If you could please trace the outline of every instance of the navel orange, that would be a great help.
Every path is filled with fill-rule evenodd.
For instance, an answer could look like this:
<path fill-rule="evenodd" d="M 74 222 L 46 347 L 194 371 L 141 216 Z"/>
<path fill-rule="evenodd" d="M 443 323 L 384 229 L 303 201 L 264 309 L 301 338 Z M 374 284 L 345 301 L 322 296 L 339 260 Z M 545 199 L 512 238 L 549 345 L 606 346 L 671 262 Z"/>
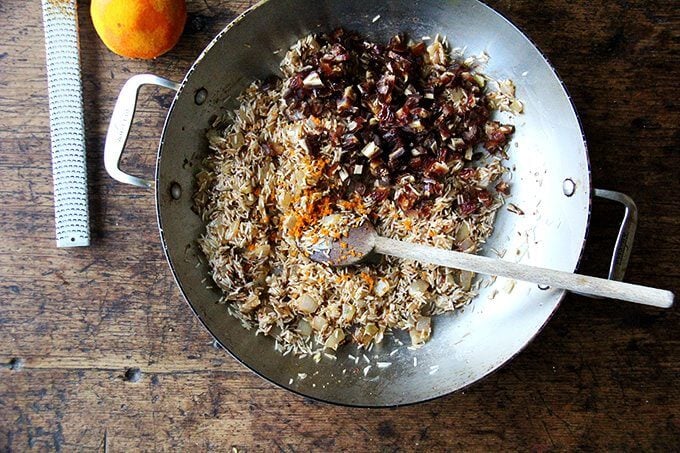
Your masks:
<path fill-rule="evenodd" d="M 150 59 L 162 55 L 171 49 L 178 41 L 183 31 L 187 16 L 185 0 L 92 0 L 90 10 L 95 29 L 106 46 L 112 51 L 120 55 L 132 58 Z"/>

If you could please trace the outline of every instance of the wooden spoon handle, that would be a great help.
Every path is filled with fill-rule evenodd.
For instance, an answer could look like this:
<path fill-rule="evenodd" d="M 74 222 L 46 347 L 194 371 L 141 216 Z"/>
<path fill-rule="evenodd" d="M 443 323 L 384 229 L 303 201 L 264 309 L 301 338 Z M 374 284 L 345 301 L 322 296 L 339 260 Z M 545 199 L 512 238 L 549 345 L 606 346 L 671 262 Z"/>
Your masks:
<path fill-rule="evenodd" d="M 672 306 L 674 299 L 673 293 L 669 291 L 600 278 L 509 262 L 477 255 L 446 250 L 434 247 L 400 241 L 382 237 L 376 237 L 375 252 L 400 258 L 490 275 L 505 277 L 528 282 L 560 288 L 588 295 L 606 297 L 646 305 L 663 308 L 668 308 Z"/>

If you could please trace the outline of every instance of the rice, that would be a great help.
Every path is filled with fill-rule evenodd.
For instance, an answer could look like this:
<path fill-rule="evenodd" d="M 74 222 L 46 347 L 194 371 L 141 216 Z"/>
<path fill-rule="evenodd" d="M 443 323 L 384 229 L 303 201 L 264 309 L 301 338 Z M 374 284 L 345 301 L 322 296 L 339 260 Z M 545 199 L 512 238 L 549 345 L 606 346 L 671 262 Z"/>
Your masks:
<path fill-rule="evenodd" d="M 239 97 L 240 107 L 214 123 L 207 136 L 211 152 L 197 178 L 198 188 L 193 200 L 206 225 L 206 231 L 199 241 L 228 312 L 254 333 L 275 337 L 277 351 L 318 357 L 336 351 L 343 343 L 353 342 L 363 349 L 380 342 L 391 329 L 408 330 L 413 346 L 423 345 L 432 334 L 432 316 L 450 312 L 470 301 L 474 294 L 472 273 L 385 257 L 378 262 L 347 268 L 332 268 L 313 262 L 302 252 L 314 238 L 304 233 L 321 229 L 328 216 L 339 221 L 372 221 L 380 235 L 400 240 L 475 253 L 491 233 L 496 210 L 503 204 L 503 193 L 493 190 L 503 173 L 504 142 L 491 144 L 501 150 L 474 159 L 471 147 L 441 177 L 440 195 L 430 197 L 426 210 L 405 209 L 399 193 L 417 186 L 416 178 L 401 178 L 385 199 L 343 191 L 348 180 L 365 171 L 355 162 L 343 173 L 346 150 L 328 140 L 311 144 L 308 137 L 317 137 L 323 131 L 352 129 L 351 118 L 329 108 L 317 115 L 304 115 L 291 107 L 291 85 L 304 74 L 303 86 L 310 90 L 322 89 L 324 82 L 306 63 L 310 56 L 327 51 L 331 45 L 325 35 L 309 35 L 292 46 L 280 65 L 285 78 L 252 83 Z M 437 37 L 424 56 L 423 72 L 433 73 L 451 65 L 447 49 Z M 513 103 L 514 88 L 505 83 L 501 93 L 485 93 L 497 108 L 516 109 L 522 104 Z M 470 212 L 461 212 L 470 192 L 494 194 Z M 363 155 L 372 162 L 371 142 L 362 148 Z M 483 76 L 471 70 L 476 84 L 485 85 Z"/>

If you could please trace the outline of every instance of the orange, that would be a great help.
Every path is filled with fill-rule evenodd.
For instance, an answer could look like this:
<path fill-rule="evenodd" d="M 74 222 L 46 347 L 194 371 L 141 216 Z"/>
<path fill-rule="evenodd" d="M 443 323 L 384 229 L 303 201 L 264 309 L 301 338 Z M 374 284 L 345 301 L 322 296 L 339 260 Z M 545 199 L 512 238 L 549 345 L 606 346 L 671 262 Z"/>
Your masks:
<path fill-rule="evenodd" d="M 90 11 L 94 26 L 100 38 L 110 50 L 125 57 L 147 59 L 154 58 L 167 52 L 177 43 L 183 31 L 187 16 L 185 0 L 92 0 Z"/>

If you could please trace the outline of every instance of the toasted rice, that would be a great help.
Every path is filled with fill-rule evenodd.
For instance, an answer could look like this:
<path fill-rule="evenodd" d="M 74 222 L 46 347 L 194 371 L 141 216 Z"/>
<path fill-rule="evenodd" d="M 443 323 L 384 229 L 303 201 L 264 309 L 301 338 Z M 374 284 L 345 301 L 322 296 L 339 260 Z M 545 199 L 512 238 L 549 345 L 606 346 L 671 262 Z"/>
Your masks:
<path fill-rule="evenodd" d="M 286 104 L 282 97 L 287 84 L 280 80 L 266 86 L 256 81 L 240 95 L 240 107 L 215 123 L 207 135 L 211 152 L 197 178 L 198 186 L 195 202 L 206 223 L 206 232 L 199 242 L 212 270 L 212 277 L 223 293 L 222 300 L 230 314 L 241 320 L 244 327 L 275 338 L 276 348 L 282 352 L 320 357 L 322 352 L 335 350 L 343 343 L 352 341 L 367 349 L 372 342 L 380 342 L 387 331 L 397 329 L 410 331 L 413 346 L 423 344 L 431 335 L 431 316 L 449 312 L 468 303 L 474 295 L 473 273 L 385 257 L 380 263 L 347 268 L 332 268 L 313 262 L 300 251 L 299 215 L 334 189 L 318 190 L 315 185 L 321 173 L 316 161 L 304 144 L 304 136 L 321 128 L 332 129 L 345 119 L 328 113 L 315 122 L 305 118 L 291 119 L 285 114 Z M 475 253 L 491 233 L 495 213 L 504 200 L 495 190 L 492 205 L 463 219 L 452 205 L 465 188 L 474 185 L 481 188 L 494 187 L 503 174 L 502 155 L 486 154 L 472 181 L 461 181 L 453 175 L 444 180 L 444 194 L 436 199 L 429 215 L 415 215 L 403 211 L 390 199 L 377 203 L 370 200 L 327 206 L 325 214 L 336 214 L 345 218 L 364 218 L 370 214 L 377 214 L 376 230 L 380 235 L 405 241 Z M 290 75 L 300 70 L 301 55 L 318 46 L 313 36 L 307 36 L 292 46 L 281 63 L 282 74 Z M 514 102 L 514 86 L 503 81 L 502 91 L 491 95 L 495 108 L 518 111 L 521 104 Z M 327 143 L 321 149 L 321 156 L 332 164 L 340 160 L 340 151 Z M 441 52 L 441 45 L 430 46 Z"/>

